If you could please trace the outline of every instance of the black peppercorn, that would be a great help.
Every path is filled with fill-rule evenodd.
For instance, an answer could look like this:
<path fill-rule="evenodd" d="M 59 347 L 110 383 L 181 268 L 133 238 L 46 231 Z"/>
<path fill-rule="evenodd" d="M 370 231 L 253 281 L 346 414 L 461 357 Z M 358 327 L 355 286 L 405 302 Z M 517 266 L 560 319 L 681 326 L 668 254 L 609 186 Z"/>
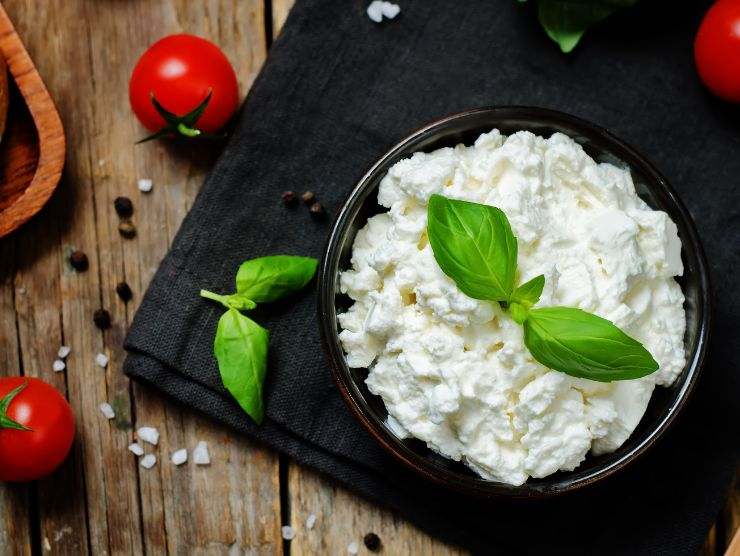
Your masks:
<path fill-rule="evenodd" d="M 310 206 L 309 210 L 312 216 L 316 218 L 324 218 L 325 214 L 324 208 L 322 204 L 317 201 Z"/>
<path fill-rule="evenodd" d="M 367 549 L 371 551 L 375 552 L 379 550 L 381 546 L 381 541 L 378 535 L 372 532 L 370 532 L 364 536 L 363 541 Z"/>
<path fill-rule="evenodd" d="M 116 291 L 120 299 L 126 303 L 132 299 L 132 291 L 129 285 L 124 281 L 122 281 L 116 285 Z"/>
<path fill-rule="evenodd" d="M 281 196 L 283 203 L 287 206 L 293 206 L 297 203 L 297 199 L 296 194 L 292 191 L 284 191 Z"/>
<path fill-rule="evenodd" d="M 136 236 L 136 227 L 132 222 L 128 221 L 122 221 L 118 227 L 119 232 L 121 236 L 127 239 L 130 239 Z"/>
<path fill-rule="evenodd" d="M 129 198 L 125 197 L 117 197 L 114 201 L 114 206 L 115 210 L 119 217 L 124 218 L 129 218 L 133 213 L 133 206 L 132 202 Z"/>
<path fill-rule="evenodd" d="M 93 320 L 95 324 L 99 329 L 104 330 L 110 328 L 111 324 L 111 319 L 110 315 L 108 311 L 104 309 L 99 309 L 94 312 L 93 316 Z"/>
<path fill-rule="evenodd" d="M 316 198 L 315 194 L 311 191 L 305 191 L 301 196 L 302 201 L 307 205 L 311 205 L 315 202 Z"/>
<path fill-rule="evenodd" d="M 69 256 L 69 261 L 71 266 L 76 270 L 80 272 L 86 271 L 89 267 L 89 262 L 86 254 L 81 251 L 77 250 L 72 252 Z"/>

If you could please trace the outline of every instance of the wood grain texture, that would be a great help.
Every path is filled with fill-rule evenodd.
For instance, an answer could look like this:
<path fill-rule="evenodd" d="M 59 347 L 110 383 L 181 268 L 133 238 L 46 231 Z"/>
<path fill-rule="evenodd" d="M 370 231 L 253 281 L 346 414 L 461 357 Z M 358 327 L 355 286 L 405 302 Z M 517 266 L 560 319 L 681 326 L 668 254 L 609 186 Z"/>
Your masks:
<path fill-rule="evenodd" d="M 150 43 L 168 33 L 186 31 L 204 36 L 221 45 L 236 67 L 244 95 L 267 54 L 262 1 L 220 1 L 202 5 L 176 0 L 158 3 L 17 0 L 5 3 L 57 102 L 69 131 L 70 152 L 60 193 L 42 216 L 3 243 L 24 253 L 12 280 L 9 315 L 17 314 L 23 361 L 68 394 L 78 422 L 77 453 L 53 478 L 38 485 L 39 544 L 44 551 L 67 553 L 221 553 L 225 552 L 275 553 L 281 550 L 278 457 L 169 402 L 156 393 L 130 384 L 121 372 L 123 336 L 142 294 L 215 158 L 216 151 L 179 150 L 163 143 L 133 145 L 145 132 L 132 118 L 127 100 L 127 79 L 136 59 Z M 154 470 L 143 470 L 126 448 L 133 438 L 133 427 L 144 424 L 156 426 L 161 432 L 160 446 L 146 448 L 160 458 Z M 112 199 L 124 194 L 134 199 L 138 235 L 133 241 L 120 238 Z M 200 439 L 210 443 L 213 465 L 197 469 L 190 463 L 176 469 L 169 461 L 171 452 L 183 446 L 191 450 Z M 51 362 L 62 341 L 72 347 L 66 374 L 49 375 Z M 87 252 L 91 268 L 82 274 L 71 270 L 65 258 L 73 248 Z M 92 325 L 92 312 L 104 306 L 113 316 L 113 328 L 101 333 Z M 114 294 L 116 282 L 126 279 L 134 290 L 135 300 L 126 306 Z M 135 186 L 137 178 L 151 178 L 156 185 L 152 194 L 142 195 Z M 117 418 L 109 423 L 97 408 L 105 400 L 117 408 Z M 8 503 L 2 506 L 3 523 L 22 525 Z M 104 371 L 93 363 L 96 352 L 108 353 L 111 362 Z M 18 548 L 24 534 L 6 529 Z M 3 486 L 3 500 L 13 493 Z M 53 56 L 49 56 L 50 36 L 53 43 Z"/>
<path fill-rule="evenodd" d="M 30 488 L 26 485 L 4 485 L 0 482 L 0 556 L 31 555 L 30 509 Z M 13 279 L 15 268 L 15 247 L 0 240 L 0 377 L 20 375 L 20 355 L 17 337 L 16 320 L 14 308 L 14 290 Z"/>
<path fill-rule="evenodd" d="M 6 125 L 8 105 L 9 101 L 8 77 L 7 64 L 3 56 L 0 56 L 0 138 L 2 138 Z"/>
<path fill-rule="evenodd" d="M 11 78 L 27 107 L 35 128 L 35 134 L 25 133 L 25 129 L 13 127 L 6 130 L 4 143 L 10 143 L 15 147 L 12 159 L 16 164 L 0 164 L 0 170 L 14 170 L 0 174 L 0 188 L 9 190 L 12 194 L 3 196 L 14 201 L 0 208 L 0 237 L 7 235 L 35 215 L 47 201 L 57 186 L 63 168 L 65 153 L 65 138 L 60 118 L 44 84 L 5 11 L 0 4 L 0 50 L 8 66 Z M 23 142 L 36 142 L 23 148 Z M 16 120 L 21 111 L 16 109 Z M 8 99 L 3 95 L 3 103 Z"/>
<path fill-rule="evenodd" d="M 740 556 L 740 466 L 738 471 L 726 505 L 722 513 L 720 522 L 723 526 L 724 532 L 723 546 L 729 547 L 734 543 L 733 549 L 737 551 L 735 555 Z"/>
<path fill-rule="evenodd" d="M 272 0 L 272 20 L 273 38 L 277 37 L 295 1 L 296 0 Z"/>
<path fill-rule="evenodd" d="M 422 554 L 432 556 L 448 556 L 465 554 L 461 550 L 447 545 L 425 534 L 392 513 L 364 501 L 312 471 L 292 464 L 289 469 L 290 523 L 296 531 L 296 536 L 291 542 L 291 555 L 346 554 L 349 543 L 356 542 L 360 548 L 359 555 L 373 555 L 363 544 L 363 537 L 372 531 L 380 537 L 385 554 L 410 555 Z M 316 517 L 314 528 L 310 530 L 305 526 L 308 516 L 313 513 Z"/>

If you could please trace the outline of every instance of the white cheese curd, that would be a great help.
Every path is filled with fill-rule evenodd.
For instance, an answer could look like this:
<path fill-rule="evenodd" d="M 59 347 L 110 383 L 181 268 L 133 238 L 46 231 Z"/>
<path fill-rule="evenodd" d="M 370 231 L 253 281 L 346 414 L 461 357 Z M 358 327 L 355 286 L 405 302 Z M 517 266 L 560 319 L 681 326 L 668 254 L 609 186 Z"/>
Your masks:
<path fill-rule="evenodd" d="M 356 302 L 340 317 L 341 338 L 349 366 L 369 368 L 367 387 L 383 399 L 389 413 L 388 426 L 398 437 L 418 437 L 439 453 L 466 464 L 485 478 L 519 486 L 529 478 L 576 469 L 589 451 L 599 454 L 616 450 L 633 432 L 645 411 L 655 385 L 671 385 L 685 365 L 683 293 L 673 277 L 683 273 L 677 227 L 664 212 L 654 211 L 636 195 L 630 171 L 592 160 L 570 137 L 557 133 L 546 139 L 524 131 L 506 137 L 495 130 L 480 136 L 474 144 L 416 154 L 395 164 L 381 182 L 377 201 L 390 211 L 372 217 L 355 238 L 350 269 L 341 274 L 340 289 Z M 571 377 L 538 364 L 524 346 L 522 329 L 495 303 L 468 298 L 437 265 L 426 235 L 427 200 L 433 193 L 500 207 L 506 214 L 518 239 L 519 284 L 543 273 L 547 281 L 538 306 L 571 306 L 605 317 L 644 344 L 660 365 L 659 371 L 641 379 L 606 383 Z"/>

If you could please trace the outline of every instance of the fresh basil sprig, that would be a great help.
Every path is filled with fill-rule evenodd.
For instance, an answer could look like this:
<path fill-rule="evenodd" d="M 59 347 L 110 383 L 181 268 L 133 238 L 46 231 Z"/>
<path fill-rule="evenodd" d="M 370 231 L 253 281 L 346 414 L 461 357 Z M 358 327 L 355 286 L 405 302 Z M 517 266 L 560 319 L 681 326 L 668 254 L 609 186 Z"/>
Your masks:
<path fill-rule="evenodd" d="M 507 310 L 514 321 L 523 326 L 525 345 L 536 360 L 547 367 L 573 376 L 606 382 L 639 378 L 656 371 L 659 365 L 641 343 L 626 334 L 608 320 L 575 308 L 561 307 L 533 308 L 541 296 L 545 283 L 544 275 L 539 275 L 514 289 L 517 261 L 517 240 L 504 213 L 495 207 L 432 195 L 428 207 L 428 237 L 436 260 L 443 272 L 452 279 L 463 292 L 474 298 L 498 302 Z"/>
<path fill-rule="evenodd" d="M 267 368 L 267 357 L 270 332 L 240 312 L 254 309 L 258 303 L 274 301 L 303 288 L 315 274 L 318 263 L 316 259 L 306 257 L 279 255 L 252 259 L 241 264 L 236 277 L 236 293 L 223 295 L 204 290 L 199 291 L 201 296 L 221 303 L 228 310 L 220 317 L 214 341 L 214 352 L 224 386 L 244 410 L 257 424 L 261 424 L 264 416 L 263 386 Z"/>
<path fill-rule="evenodd" d="M 633 6 L 638 0 L 537 0 L 538 16 L 540 23 L 550 38 L 560 46 L 562 52 L 567 53 L 573 50 L 589 27 L 605 19 L 620 9 Z M 527 0 L 518 0 L 522 2 Z"/>

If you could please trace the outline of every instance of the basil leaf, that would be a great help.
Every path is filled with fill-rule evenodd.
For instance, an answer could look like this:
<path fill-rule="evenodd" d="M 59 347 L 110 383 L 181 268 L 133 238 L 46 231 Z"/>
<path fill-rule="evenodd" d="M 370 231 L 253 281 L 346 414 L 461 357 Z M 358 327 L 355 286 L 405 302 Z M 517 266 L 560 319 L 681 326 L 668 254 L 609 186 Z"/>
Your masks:
<path fill-rule="evenodd" d="M 223 384 L 243 409 L 257 424 L 261 424 L 264 416 L 263 385 L 266 372 L 269 332 L 234 308 L 230 308 L 219 320 L 214 343 L 214 350 Z"/>
<path fill-rule="evenodd" d="M 603 20 L 620 9 L 634 5 L 638 0 L 538 0 L 538 12 L 539 20 L 549 37 L 558 44 L 564 53 L 570 52 L 578 43 L 585 32 L 590 26 Z"/>
<path fill-rule="evenodd" d="M 464 201 L 449 199 L 439 195 L 431 195 L 428 206 L 428 236 L 436 261 L 446 275 L 450 277 L 465 294 L 476 299 L 495 301 L 508 301 L 514 287 L 517 256 L 517 240 L 504 213 L 496 207 Z"/>
<path fill-rule="evenodd" d="M 278 255 L 258 258 L 246 261 L 239 268 L 236 278 L 236 285 L 237 293 L 242 295 L 257 303 L 274 301 L 302 288 L 309 282 L 315 273 L 319 262 L 313 258 L 297 256 Z"/>
<path fill-rule="evenodd" d="M 577 377 L 605 382 L 640 378 L 658 370 L 658 364 L 642 344 L 627 335 L 608 320 L 575 308 L 559 307 L 531 309 L 523 325 L 525 344 L 535 359 L 547 367 Z"/>
<path fill-rule="evenodd" d="M 199 291 L 201 297 L 217 301 L 227 308 L 232 308 L 243 311 L 253 309 L 256 307 L 256 303 L 242 294 L 235 293 L 237 294 L 224 295 L 218 294 L 203 289 Z"/>
<path fill-rule="evenodd" d="M 528 315 L 528 309 L 523 305 L 517 302 L 512 302 L 508 308 L 510 315 L 515 322 L 520 325 L 523 325 Z"/>
<path fill-rule="evenodd" d="M 535 305 L 539 300 L 543 290 L 545 282 L 545 278 L 544 275 L 539 275 L 527 282 L 519 286 L 513 293 L 511 297 L 512 301 L 519 303 L 528 309 Z"/>

